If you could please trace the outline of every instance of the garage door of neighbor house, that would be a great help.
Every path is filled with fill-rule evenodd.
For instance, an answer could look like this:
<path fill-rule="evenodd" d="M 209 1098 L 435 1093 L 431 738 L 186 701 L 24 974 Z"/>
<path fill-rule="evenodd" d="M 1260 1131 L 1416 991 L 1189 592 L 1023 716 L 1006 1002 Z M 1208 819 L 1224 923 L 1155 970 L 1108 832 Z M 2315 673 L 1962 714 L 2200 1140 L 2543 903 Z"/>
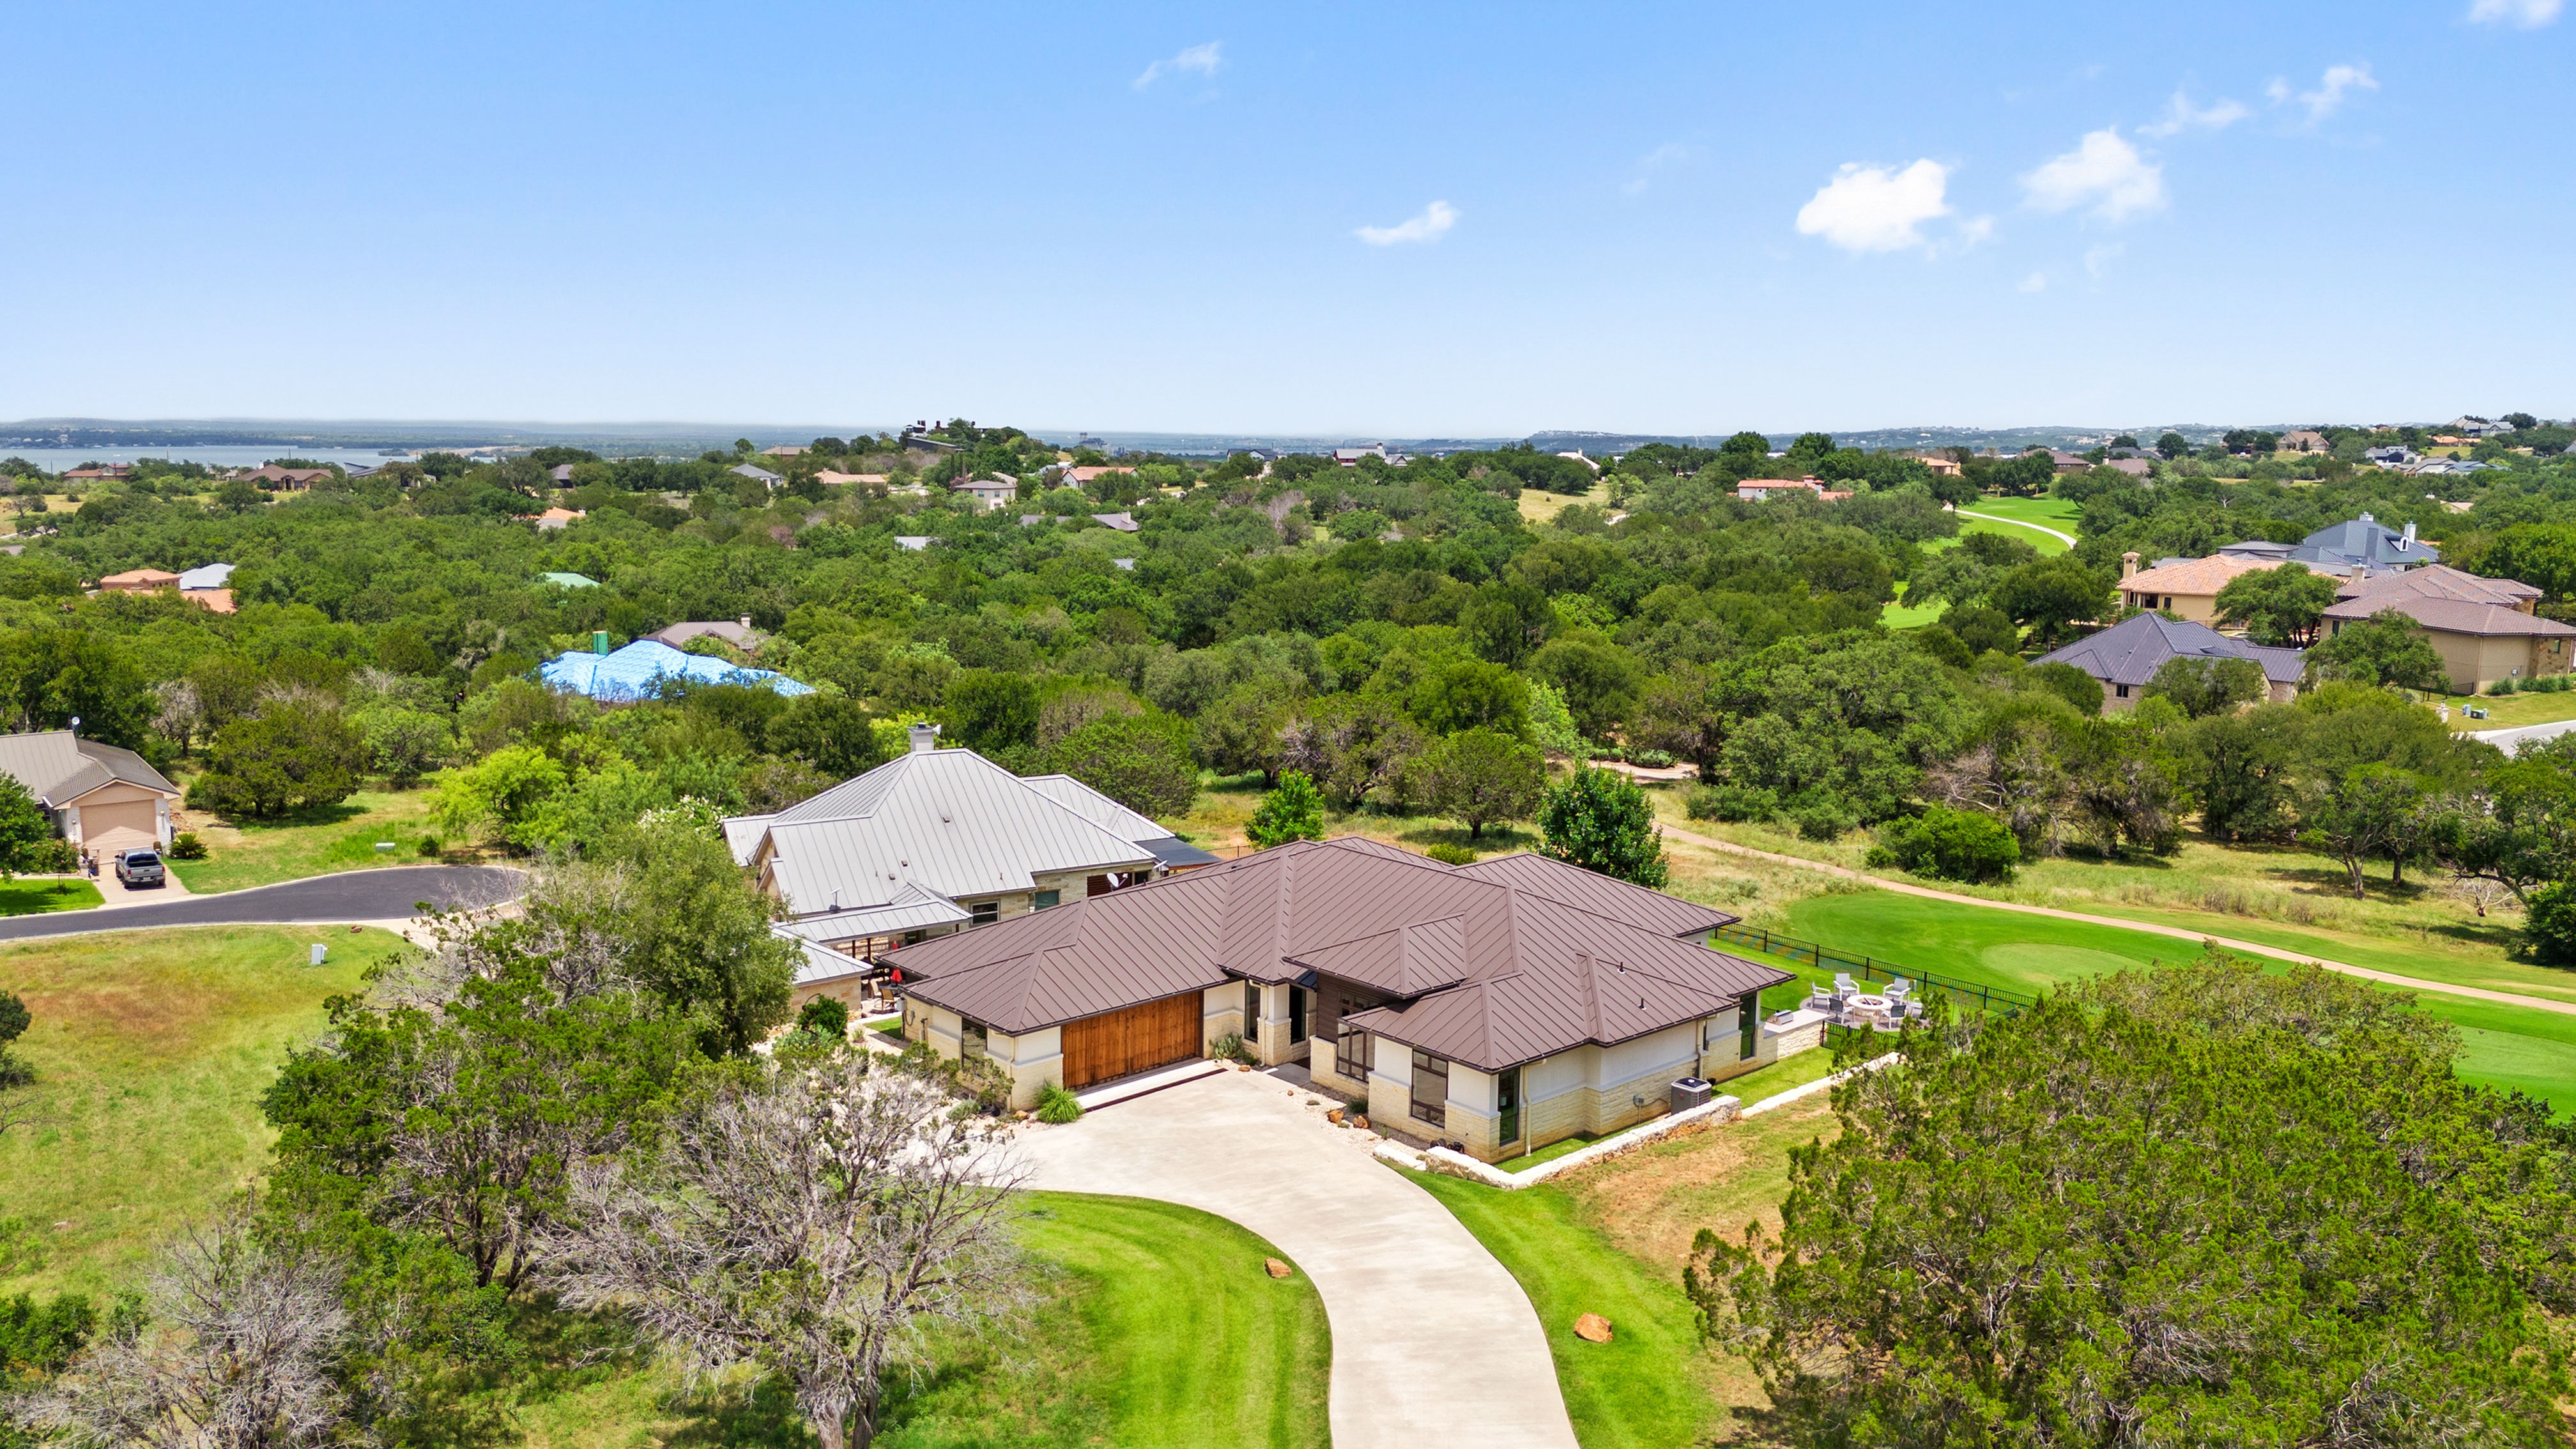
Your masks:
<path fill-rule="evenodd" d="M 83 806 L 81 818 L 83 848 L 106 856 L 123 850 L 152 848 L 157 845 L 156 810 L 151 801 Z"/>
<path fill-rule="evenodd" d="M 1196 1056 L 1202 1051 L 1201 995 L 1194 992 L 1067 1023 L 1062 1029 L 1065 1086 L 1070 1089 Z"/>

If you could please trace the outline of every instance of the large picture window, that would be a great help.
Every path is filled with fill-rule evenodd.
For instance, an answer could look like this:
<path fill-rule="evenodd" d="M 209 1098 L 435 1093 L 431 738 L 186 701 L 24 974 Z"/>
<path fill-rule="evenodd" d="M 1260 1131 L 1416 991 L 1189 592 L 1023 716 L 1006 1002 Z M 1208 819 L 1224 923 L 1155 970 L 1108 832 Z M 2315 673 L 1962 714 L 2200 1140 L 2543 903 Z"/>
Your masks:
<path fill-rule="evenodd" d="M 1416 1049 L 1412 1052 L 1410 1114 L 1415 1120 L 1445 1127 L 1445 1107 L 1448 1084 L 1449 1062 Z"/>

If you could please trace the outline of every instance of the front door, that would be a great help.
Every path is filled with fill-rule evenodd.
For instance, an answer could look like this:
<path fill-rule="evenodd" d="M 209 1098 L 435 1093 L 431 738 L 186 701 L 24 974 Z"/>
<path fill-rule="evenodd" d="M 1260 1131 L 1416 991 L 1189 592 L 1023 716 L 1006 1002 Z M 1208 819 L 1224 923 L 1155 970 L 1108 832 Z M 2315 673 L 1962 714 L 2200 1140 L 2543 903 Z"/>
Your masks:
<path fill-rule="evenodd" d="M 1301 986 L 1292 985 L 1288 988 L 1289 1040 L 1291 1046 L 1307 1041 L 1309 1032 L 1307 991 Z"/>
<path fill-rule="evenodd" d="M 1521 1140 L 1520 1105 L 1521 1068 L 1513 1067 L 1498 1073 L 1496 1077 L 1497 1133 L 1498 1145 L 1508 1145 Z"/>

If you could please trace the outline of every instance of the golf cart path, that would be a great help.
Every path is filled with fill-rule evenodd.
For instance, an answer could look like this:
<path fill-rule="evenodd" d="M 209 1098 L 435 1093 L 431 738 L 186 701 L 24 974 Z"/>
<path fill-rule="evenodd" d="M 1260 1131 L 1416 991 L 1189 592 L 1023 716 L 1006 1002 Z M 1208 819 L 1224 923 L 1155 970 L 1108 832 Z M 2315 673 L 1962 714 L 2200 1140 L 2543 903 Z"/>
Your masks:
<path fill-rule="evenodd" d="M 506 867 L 433 865 L 354 870 L 213 895 L 185 895 L 151 903 L 0 918 L 0 941 L 175 926 L 399 921 L 416 915 L 415 905 L 425 902 L 435 908 L 471 908 L 495 905 L 517 896 L 522 888 L 521 872 Z"/>
<path fill-rule="evenodd" d="M 1429 1449 L 1446 1444 L 1484 1449 L 1577 1449 L 1546 1337 L 1521 1285 L 1437 1199 L 1371 1155 L 1376 1133 L 1331 1127 L 1302 1102 L 1313 1093 L 1264 1073 L 1228 1071 L 1097 1109 L 1071 1125 L 1030 1127 L 1014 1144 L 1032 1188 L 1154 1198 L 1223 1216 L 1268 1240 L 1313 1282 L 1327 1310 L 1333 1349 L 1329 1388 L 1330 1438 L 1336 1449 Z M 1254 1258 L 1239 1269 L 1257 1275 L 1264 1265 Z"/>
<path fill-rule="evenodd" d="M 1664 832 L 1676 840 L 1714 850 L 1822 872 L 1912 896 L 2148 933 L 2182 940 L 2210 942 L 2229 950 L 2297 963 L 2394 986 L 2576 1016 L 2576 1003 L 2400 975 L 2286 949 L 2190 929 L 2019 903 L 1997 901 L 1910 884 L 1831 864 L 1730 843 L 1665 824 Z"/>
<path fill-rule="evenodd" d="M 1956 508 L 1957 517 L 1977 519 L 2032 529 L 2063 541 L 2070 549 L 2079 542 L 2075 536 L 2045 525 L 1998 515 Z"/>

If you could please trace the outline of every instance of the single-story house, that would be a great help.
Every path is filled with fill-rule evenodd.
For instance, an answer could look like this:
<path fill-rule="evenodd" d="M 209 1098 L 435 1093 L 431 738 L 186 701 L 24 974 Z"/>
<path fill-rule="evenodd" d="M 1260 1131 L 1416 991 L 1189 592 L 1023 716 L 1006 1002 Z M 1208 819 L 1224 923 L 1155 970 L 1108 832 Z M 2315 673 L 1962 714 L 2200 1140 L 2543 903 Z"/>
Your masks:
<path fill-rule="evenodd" d="M 109 592 L 153 592 L 177 587 L 180 576 L 173 572 L 149 568 L 139 568 L 102 576 L 98 581 L 98 589 Z"/>
<path fill-rule="evenodd" d="M 570 589 L 595 588 L 600 586 L 598 581 L 578 573 L 559 571 L 548 571 L 538 575 L 539 580 L 560 587 Z"/>
<path fill-rule="evenodd" d="M 1216 863 L 1218 858 L 1180 840 L 1167 828 L 1066 775 L 1020 777 L 968 749 L 939 749 L 936 725 L 914 725 L 906 754 L 774 814 L 728 818 L 722 826 L 735 857 L 786 911 L 780 932 L 824 946 L 850 965 L 836 974 L 798 976 L 797 1001 L 823 994 L 849 1002 L 868 979 L 885 973 L 873 963 L 898 947 L 970 925 L 997 921 Z M 809 955 L 809 971 L 826 966 Z"/>
<path fill-rule="evenodd" d="M 2226 584 L 2242 574 L 2277 568 L 2282 560 L 2214 555 L 2208 557 L 2164 559 L 2151 568 L 2140 568 L 2140 555 L 2134 551 L 2123 554 L 2123 574 L 2119 586 L 2123 608 L 2161 610 L 2191 622 L 2215 626 L 2217 620 L 2216 595 Z"/>
<path fill-rule="evenodd" d="M 831 469 L 817 470 L 815 477 L 818 482 L 828 486 L 853 485 L 865 485 L 886 486 L 890 481 L 890 475 L 877 473 L 847 473 Z"/>
<path fill-rule="evenodd" d="M 78 737 L 68 729 L 0 736 L 0 770 L 16 778 L 45 810 L 55 831 L 85 852 L 108 855 L 126 850 L 165 847 L 173 837 L 172 813 L 182 801 L 179 789 L 133 751 Z"/>
<path fill-rule="evenodd" d="M 247 480 L 262 487 L 307 488 L 319 482 L 334 478 L 334 472 L 327 468 L 288 468 L 269 463 L 242 476 Z"/>
<path fill-rule="evenodd" d="M 2048 452 L 2055 472 L 2062 475 L 2089 471 L 2094 465 L 2085 455 L 2053 448 Z"/>
<path fill-rule="evenodd" d="M 1359 1105 L 1375 1123 L 1494 1162 L 1576 1134 L 1614 1131 L 1667 1110 L 1674 1080 L 1739 1075 L 1764 1059 L 1759 992 L 1794 979 L 1788 973 L 1710 949 L 1703 943 L 1733 916 L 1541 857 L 1515 854 L 1453 868 L 1365 838 L 1296 843 L 897 950 L 905 1033 L 947 1057 L 983 1056 L 1010 1075 L 1014 1103 L 1028 1104 L 1048 1081 L 1074 1088 L 1206 1054 L 1222 1037 L 1238 1037 L 1265 1064 L 1304 1059 L 1313 1086 Z"/>
<path fill-rule="evenodd" d="M 1944 454 L 1924 453 L 1916 459 L 1935 475 L 1941 477 L 1958 477 L 1963 471 L 1962 465 L 1956 460 Z"/>
<path fill-rule="evenodd" d="M 613 652 L 576 652 L 564 654 L 539 666 L 538 677 L 546 686 L 609 703 L 630 703 L 659 696 L 666 683 L 766 687 L 784 697 L 811 694 L 814 688 L 774 671 L 744 668 L 714 657 L 688 654 L 658 641 L 641 638 Z"/>
<path fill-rule="evenodd" d="M 550 479 L 557 485 L 570 485 L 573 480 L 573 464 L 565 463 L 556 465 L 549 470 Z"/>
<path fill-rule="evenodd" d="M 107 481 L 130 477 L 134 470 L 132 464 L 106 464 L 94 467 L 69 470 L 60 475 L 66 481 Z"/>
<path fill-rule="evenodd" d="M 200 566 L 180 572 L 176 583 L 183 597 L 219 615 L 237 612 L 229 581 L 235 570 L 235 565 L 219 562 Z"/>
<path fill-rule="evenodd" d="M 2284 559 L 2301 562 L 2321 573 L 2343 574 L 2357 564 L 2375 575 L 2439 562 L 2439 547 L 2417 537 L 2415 524 L 2409 522 L 2401 533 L 2379 523 L 2366 511 L 2357 518 L 2315 531 L 2294 546 L 2256 539 L 2223 546 L 2218 552 L 2224 556 Z"/>
<path fill-rule="evenodd" d="M 2313 429 L 2294 429 L 2282 435 L 2278 444 L 2281 450 L 2301 452 L 2331 452 L 2333 445 L 2331 440 L 2321 432 Z"/>
<path fill-rule="evenodd" d="M 2421 456 L 2402 444 L 2365 448 L 2364 460 L 2384 470 L 2396 470 L 2422 462 Z"/>
<path fill-rule="evenodd" d="M 1133 474 L 1133 467 L 1126 465 L 1076 465 L 1063 469 L 1063 482 L 1069 486 L 1082 487 L 1102 477 L 1114 474 Z"/>
<path fill-rule="evenodd" d="M 1015 501 L 1018 496 L 1018 480 L 1004 478 L 962 480 L 952 485 L 952 491 L 972 498 L 980 510 L 988 511 L 1001 508 Z"/>
<path fill-rule="evenodd" d="M 773 490 L 786 482 L 783 476 L 750 463 L 744 463 L 727 470 L 731 474 L 762 483 Z"/>
<path fill-rule="evenodd" d="M 1355 467 L 1363 457 L 1375 457 L 1382 461 L 1387 459 L 1387 450 L 1383 444 L 1374 444 L 1363 447 L 1336 447 L 1333 452 L 1334 463 L 1342 467 Z"/>
<path fill-rule="evenodd" d="M 743 616 L 737 621 L 688 621 L 675 623 L 643 636 L 647 640 L 658 642 L 676 649 L 684 649 L 690 640 L 701 637 L 713 637 L 746 652 L 756 651 L 767 636 L 752 628 L 750 616 Z"/>
<path fill-rule="evenodd" d="M 566 528 L 570 522 L 580 520 L 586 516 L 585 511 L 571 510 L 556 505 L 546 509 L 534 519 L 534 524 L 539 530 L 556 531 Z"/>
<path fill-rule="evenodd" d="M 897 535 L 894 540 L 900 550 L 907 551 L 924 551 L 934 540 L 933 536 Z"/>
<path fill-rule="evenodd" d="M 2391 608 L 2414 620 L 2439 655 L 2455 690 L 2480 693 L 2501 680 L 2517 680 L 2569 672 L 2576 627 L 2533 612 L 2542 590 L 2517 581 L 2483 578 L 2441 564 L 2399 573 L 2349 578 L 2340 588 L 2338 601 L 2323 612 L 2328 635 Z"/>
<path fill-rule="evenodd" d="M 2220 634 L 2202 624 L 2172 620 L 2159 613 L 2142 613 L 2043 655 L 2035 664 L 2064 663 L 2076 666 L 2102 684 L 2106 714 L 2133 709 L 2145 686 L 2166 662 L 2177 657 L 2251 659 L 2263 668 L 2269 701 L 2286 701 L 2294 696 L 2304 676 L 2304 650 L 2256 645 Z"/>
<path fill-rule="evenodd" d="M 1128 511 L 1090 514 L 1093 520 L 1112 530 L 1130 533 L 1138 532 L 1140 526 Z"/>
<path fill-rule="evenodd" d="M 761 450 L 763 456 L 783 458 L 802 456 L 810 450 L 807 445 L 790 445 L 783 444 L 772 446 Z"/>
<path fill-rule="evenodd" d="M 2133 456 L 2111 458 L 2101 465 L 2128 476 L 2143 478 L 2149 476 L 2152 470 L 2152 465 L 2149 459 Z"/>
<path fill-rule="evenodd" d="M 1849 490 L 1828 490 L 1821 480 L 1808 476 L 1793 480 L 1777 479 L 1749 479 L 1739 482 L 1736 491 L 1737 498 L 1749 501 L 1760 501 L 1784 492 L 1805 491 L 1825 501 L 1839 501 L 1853 496 Z"/>

